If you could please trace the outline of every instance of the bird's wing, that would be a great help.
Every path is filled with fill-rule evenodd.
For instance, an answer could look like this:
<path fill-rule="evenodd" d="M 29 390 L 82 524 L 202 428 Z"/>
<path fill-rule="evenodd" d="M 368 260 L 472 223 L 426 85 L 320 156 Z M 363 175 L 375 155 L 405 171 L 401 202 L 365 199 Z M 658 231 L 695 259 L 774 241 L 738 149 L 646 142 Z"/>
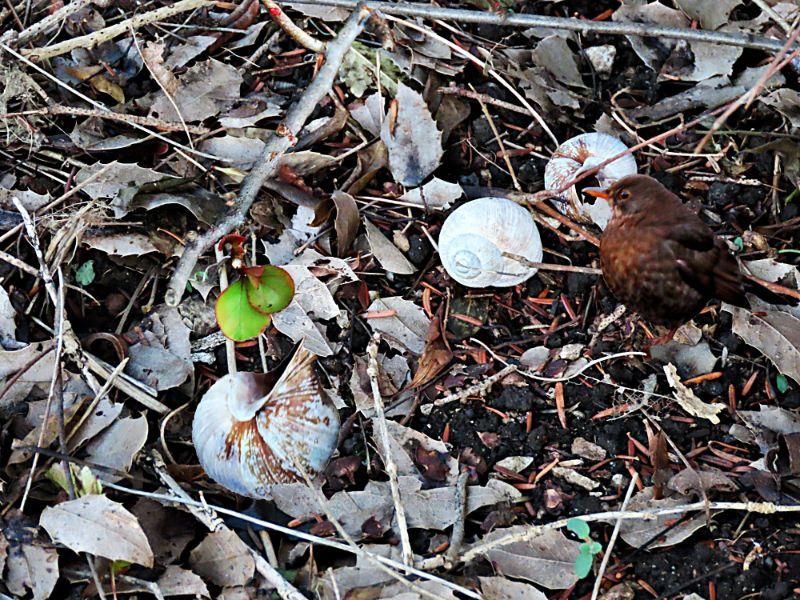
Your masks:
<path fill-rule="evenodd" d="M 675 240 L 671 234 L 665 242 L 670 248 L 675 258 L 678 272 L 684 281 L 704 296 L 723 300 L 732 304 L 747 306 L 741 275 L 736 260 L 730 253 L 722 240 L 714 237 L 709 230 L 711 244 L 709 248 L 700 236 L 693 238 L 682 237 L 682 241 Z"/>
<path fill-rule="evenodd" d="M 667 239 L 690 250 L 700 252 L 705 252 L 713 249 L 715 244 L 715 237 L 712 231 L 695 215 L 691 213 L 691 218 L 684 218 L 667 229 Z"/>

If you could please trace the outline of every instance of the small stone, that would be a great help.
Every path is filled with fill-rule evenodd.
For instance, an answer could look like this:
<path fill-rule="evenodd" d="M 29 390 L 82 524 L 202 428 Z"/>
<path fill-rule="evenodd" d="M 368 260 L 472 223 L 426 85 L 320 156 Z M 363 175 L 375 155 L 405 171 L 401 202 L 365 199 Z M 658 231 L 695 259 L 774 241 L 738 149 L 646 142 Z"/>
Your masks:
<path fill-rule="evenodd" d="M 605 459 L 607 455 L 606 450 L 600 446 L 580 437 L 574 439 L 571 448 L 571 453 L 591 461 L 599 461 Z"/>
<path fill-rule="evenodd" d="M 611 73 L 616 54 L 616 48 L 612 45 L 604 45 L 587 48 L 584 52 L 587 58 L 598 73 L 602 75 L 606 75 Z"/>

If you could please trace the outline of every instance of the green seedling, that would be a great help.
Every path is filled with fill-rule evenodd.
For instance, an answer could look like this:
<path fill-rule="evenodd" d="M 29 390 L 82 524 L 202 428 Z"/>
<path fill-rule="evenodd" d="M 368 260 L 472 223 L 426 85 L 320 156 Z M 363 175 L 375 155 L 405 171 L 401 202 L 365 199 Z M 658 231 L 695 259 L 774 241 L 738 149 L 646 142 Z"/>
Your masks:
<path fill-rule="evenodd" d="M 586 521 L 578 518 L 571 518 L 567 524 L 567 528 L 584 541 L 580 546 L 580 552 L 575 561 L 574 567 L 576 576 L 580 579 L 584 578 L 591 572 L 594 558 L 602 549 L 601 545 L 590 538 L 590 528 Z"/>
<path fill-rule="evenodd" d="M 215 309 L 217 321 L 224 335 L 234 341 L 245 341 L 256 337 L 262 333 L 271 322 L 271 315 L 287 307 L 294 296 L 294 283 L 291 277 L 285 270 L 272 266 L 245 266 L 243 245 L 245 238 L 235 235 L 225 237 L 220 244 L 230 244 L 231 263 L 239 272 L 240 278 L 227 287 L 218 298 Z"/>
<path fill-rule="evenodd" d="M 88 467 L 84 466 L 79 469 L 76 465 L 70 463 L 70 470 L 75 490 L 77 496 L 81 497 L 92 494 L 102 494 L 102 487 L 100 483 Z M 68 493 L 69 489 L 66 473 L 61 463 L 58 463 L 51 466 L 45 473 L 46 477 L 58 487 Z"/>

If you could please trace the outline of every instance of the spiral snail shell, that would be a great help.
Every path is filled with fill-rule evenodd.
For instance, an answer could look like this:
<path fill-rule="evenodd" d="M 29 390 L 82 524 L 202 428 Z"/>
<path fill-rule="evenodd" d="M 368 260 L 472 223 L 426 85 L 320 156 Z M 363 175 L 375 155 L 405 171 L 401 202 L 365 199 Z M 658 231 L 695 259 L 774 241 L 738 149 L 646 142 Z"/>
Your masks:
<path fill-rule="evenodd" d="M 540 262 L 543 254 L 539 232 L 529 211 L 512 201 L 504 198 L 487 197 L 471 201 L 454 210 L 443 223 L 438 241 L 439 251 L 444 268 L 453 279 L 468 287 L 485 287 L 489 286 L 504 287 L 516 285 L 530 278 L 536 270 L 511 257 L 517 256 L 532 262 Z"/>
<path fill-rule="evenodd" d="M 194 416 L 192 438 L 201 465 L 210 477 L 231 491 L 246 496 L 263 498 L 269 496 L 269 488 L 274 484 L 304 481 L 303 471 L 313 478 L 323 471 L 337 444 L 339 425 L 338 412 L 322 390 L 314 368 L 315 355 L 301 347 L 296 352 L 271 390 L 265 391 L 268 375 L 244 372 L 226 375 L 217 381 L 201 399 Z"/>
<path fill-rule="evenodd" d="M 598 132 L 580 134 L 564 142 L 554 152 L 545 169 L 544 181 L 546 190 L 559 189 L 570 182 L 575 176 L 627 150 L 626 145 L 613 136 Z M 593 222 L 603 228 L 612 214 L 606 200 L 598 200 L 593 204 L 581 202 L 576 189 L 572 186 L 555 200 L 556 207 L 563 213 L 583 222 Z M 635 158 L 628 154 L 603 167 L 595 176 L 601 186 L 606 187 L 622 177 L 638 173 Z"/>

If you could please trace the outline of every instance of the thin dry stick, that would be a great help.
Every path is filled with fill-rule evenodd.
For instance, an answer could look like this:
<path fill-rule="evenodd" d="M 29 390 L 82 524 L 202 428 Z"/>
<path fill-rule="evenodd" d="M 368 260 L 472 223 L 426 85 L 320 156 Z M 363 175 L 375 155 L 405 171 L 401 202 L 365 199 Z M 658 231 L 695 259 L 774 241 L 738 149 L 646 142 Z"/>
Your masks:
<path fill-rule="evenodd" d="M 581 267 L 569 265 L 559 265 L 530 261 L 522 256 L 507 252 L 503 252 L 502 256 L 512 259 L 527 267 L 547 271 L 555 271 L 581 273 L 593 275 L 602 275 L 602 269 L 587 267 Z"/>
<path fill-rule="evenodd" d="M 226 265 L 223 263 L 224 255 L 219 245 L 215 245 L 215 258 L 219 268 L 218 272 L 219 274 L 220 294 L 225 291 L 229 284 Z M 226 357 L 227 365 L 229 374 L 235 374 L 237 370 L 234 341 L 227 337 L 225 339 Z"/>
<path fill-rule="evenodd" d="M 434 32 L 433 30 L 427 27 L 418 25 L 412 22 L 394 17 L 388 16 L 385 18 L 399 23 L 406 27 L 417 31 L 447 46 L 452 50 L 464 58 L 477 65 L 482 71 L 486 72 L 508 90 L 511 94 L 515 96 L 534 118 L 557 146 L 559 144 L 558 140 L 543 118 L 519 91 L 496 71 L 485 62 L 479 59 L 461 47 Z"/>
<path fill-rule="evenodd" d="M 426 405 L 421 408 L 425 409 L 434 406 L 440 406 L 457 401 L 465 401 L 470 397 L 487 393 L 493 385 L 519 369 L 516 365 L 508 365 L 494 375 L 486 378 L 480 382 L 457 392 L 436 400 L 431 404 Z"/>
<path fill-rule="evenodd" d="M 0 41 L 7 42 L 14 42 L 18 47 L 27 44 L 37 38 L 50 32 L 62 26 L 65 20 L 87 6 L 93 4 L 103 8 L 110 3 L 110 0 L 75 0 L 63 6 L 51 14 L 45 17 L 19 33 L 9 30 L 0 37 Z"/>
<path fill-rule="evenodd" d="M 7 52 L 57 85 L 67 90 L 81 99 L 102 111 L 107 112 L 114 112 L 103 104 L 87 96 L 68 84 L 60 80 L 5 44 L 0 43 L 0 49 Z M 179 154 L 184 158 L 203 171 L 207 169 L 188 154 L 193 154 L 201 157 L 224 162 L 229 162 L 228 160 L 214 155 L 195 150 L 179 143 L 157 132 L 151 130 L 137 123 L 132 121 L 131 126 L 174 147 Z"/>
<path fill-rule="evenodd" d="M 33 60 L 43 60 L 65 54 L 77 48 L 85 48 L 90 49 L 104 42 L 112 39 L 126 32 L 131 28 L 138 29 L 146 25 L 160 21 L 182 13 L 200 8 L 214 6 L 213 0 L 181 0 L 172 4 L 144 13 L 136 15 L 126 20 L 83 36 L 76 37 L 53 45 L 41 48 L 23 49 L 21 54 Z"/>
<path fill-rule="evenodd" d="M 767 81 L 778 72 L 800 53 L 800 48 L 794 51 L 787 57 L 787 53 L 794 44 L 800 34 L 800 27 L 798 27 L 787 40 L 783 46 L 773 59 L 769 67 L 750 90 L 728 105 L 722 114 L 717 118 L 704 136 L 694 149 L 694 154 L 699 154 L 717 131 L 722 127 L 733 112 L 743 105 L 747 107 L 761 94 Z"/>
<path fill-rule="evenodd" d="M 306 600 L 304 596 L 292 585 L 271 565 L 257 552 L 248 546 L 248 549 L 256 564 L 256 569 L 284 600 Z M 182 500 L 190 500 L 189 496 L 167 472 L 166 467 L 160 455 L 155 450 L 151 456 L 153 460 L 155 470 L 161 480 L 176 497 Z M 206 527 L 212 532 L 229 529 L 220 518 L 215 515 L 212 508 L 205 504 L 201 510 L 193 510 L 189 507 L 190 512 Z"/>
<path fill-rule="evenodd" d="M 497 99 L 487 94 L 480 93 L 475 91 L 457 87 L 440 87 L 437 91 L 442 94 L 447 95 L 456 95 L 472 99 L 499 107 L 508 110 L 522 114 L 530 114 L 527 110 L 522 107 L 516 105 L 502 100 Z"/>
<path fill-rule="evenodd" d="M 591 598 L 591 600 L 596 600 L 600 591 L 604 574 L 608 564 L 622 524 L 622 520 L 617 520 L 606 548 L 595 582 Z M 634 472 L 621 507 L 621 511 L 625 511 L 636 487 L 639 481 L 639 477 L 638 473 Z"/>
<path fill-rule="evenodd" d="M 683 28 L 663 27 L 648 23 L 597 21 L 527 14 L 499 13 L 448 8 L 415 3 L 366 2 L 367 6 L 388 15 L 400 15 L 466 23 L 487 24 L 520 28 L 542 27 L 608 35 L 629 35 L 641 37 L 667 38 L 735 46 L 770 51 L 779 50 L 782 45 L 781 41 L 750 35 Z M 292 4 L 307 4 L 353 8 L 358 4 L 358 0 L 292 0 Z"/>
<path fill-rule="evenodd" d="M 524 530 L 487 542 L 482 542 L 474 545 L 460 557 L 461 562 L 465 564 L 484 556 L 490 551 L 513 543 L 530 541 L 546 531 L 565 528 L 572 518 L 577 518 L 587 522 L 626 520 L 654 520 L 660 517 L 709 510 L 735 510 L 768 515 L 779 513 L 800 513 L 800 505 L 777 505 L 767 502 L 713 502 L 708 505 L 702 501 L 689 504 L 653 510 L 633 511 L 620 510 L 597 513 L 562 519 L 547 524 L 526 526 Z M 444 563 L 444 557 L 438 556 L 422 561 L 422 568 L 428 569 L 441 567 Z"/>
<path fill-rule="evenodd" d="M 23 261 L 5 252 L 0 251 L 0 261 L 6 262 L 28 274 L 39 277 L 39 271 L 33 267 L 32 267 Z"/>
<path fill-rule="evenodd" d="M 274 135 L 266 145 L 255 167 L 244 180 L 232 211 L 197 238 L 188 242 L 170 280 L 165 296 L 166 304 L 177 307 L 185 290 L 186 285 L 199 257 L 215 243 L 243 223 L 249 209 L 265 181 L 275 175 L 280 158 L 296 143 L 298 134 L 310 116 L 330 90 L 345 55 L 365 25 L 368 17 L 373 13 L 370 9 L 361 8 L 350 16 L 337 37 L 328 44 L 323 65 L 303 95 L 289 110 L 283 123 L 279 125 Z"/>
<path fill-rule="evenodd" d="M 262 3 L 273 20 L 282 29 L 294 40 L 302 46 L 317 53 L 323 53 L 326 47 L 325 43 L 315 38 L 296 25 L 273 0 L 262 0 Z"/>
<path fill-rule="evenodd" d="M 52 401 L 56 393 L 56 383 L 60 380 L 59 371 L 61 367 L 61 361 L 63 346 L 63 288 L 60 288 L 59 303 L 56 308 L 56 342 L 53 373 L 47 397 L 45 410 L 42 420 L 41 427 L 37 441 L 37 447 L 42 447 L 50 416 Z M 20 511 L 24 511 L 25 506 L 38 465 L 39 454 L 35 452 L 20 505 Z M 69 463 L 64 459 L 62 462 L 69 487 L 73 487 Z M 61 410 L 63 419 L 63 394 L 58 394 L 62 403 Z M 66 447 L 61 447 L 60 451 L 66 455 Z"/>
<path fill-rule="evenodd" d="M 285 527 L 226 508 L 197 501 L 186 498 L 180 498 L 170 495 L 133 489 L 110 482 L 101 479 L 102 485 L 107 488 L 167 503 L 179 503 L 189 507 L 204 509 L 211 509 L 217 513 L 243 519 L 241 520 L 294 538 L 357 555 L 418 577 L 426 580 L 435 581 L 468 597 L 480 600 L 481 596 L 473 591 L 414 567 L 409 566 L 395 560 L 376 554 L 369 554 L 356 545 L 352 546 L 326 538 L 318 537 L 298 530 Z"/>
<path fill-rule="evenodd" d="M 32 115 L 39 115 L 52 116 L 59 115 L 82 116 L 113 120 L 131 124 L 135 123 L 144 126 L 153 127 L 162 131 L 172 132 L 177 131 L 186 131 L 198 135 L 207 135 L 213 132 L 210 128 L 187 124 L 185 129 L 180 123 L 175 123 L 152 117 L 134 115 L 76 107 L 57 105 L 47 107 L 11 113 L 0 114 L 0 119 Z"/>
<path fill-rule="evenodd" d="M 315 485 L 305 468 L 300 462 L 293 460 L 295 468 L 300 472 L 308 487 L 314 496 L 320 508 L 322 509 L 328 520 L 334 527 L 339 535 L 350 545 L 359 557 L 371 562 L 381 570 L 399 582 L 422 595 L 436 599 L 439 597 L 424 589 L 419 587 L 399 574 L 394 572 L 385 565 L 380 563 L 372 553 L 366 551 L 359 547 L 353 538 L 344 528 L 339 520 L 330 509 L 328 501 L 322 493 Z M 407 569 L 412 565 L 405 565 Z"/>
<path fill-rule="evenodd" d="M 514 169 L 502 138 L 499 133 L 492 117 L 485 103 L 482 99 L 477 99 L 480 105 L 483 113 L 498 144 L 499 150 L 502 155 L 508 171 L 511 177 L 513 185 L 516 190 L 521 191 L 521 187 L 518 180 Z"/>
<path fill-rule="evenodd" d="M 377 428 L 383 449 L 383 459 L 389 481 L 401 543 L 404 564 L 413 565 L 413 553 L 410 543 L 406 515 L 399 488 L 397 468 L 392 457 L 390 439 L 384 411 L 384 407 L 378 381 L 378 368 L 377 355 L 380 335 L 375 333 L 369 343 L 367 349 L 367 353 L 369 358 L 367 372 L 370 382 L 376 416 L 373 420 L 373 425 Z"/>
<path fill-rule="evenodd" d="M 468 491 L 469 472 L 465 467 L 459 474 L 456 486 L 455 501 L 457 513 L 457 518 L 454 524 L 449 547 L 445 556 L 445 568 L 449 570 L 453 569 L 458 563 L 458 559 L 465 533 L 465 527 Z"/>

